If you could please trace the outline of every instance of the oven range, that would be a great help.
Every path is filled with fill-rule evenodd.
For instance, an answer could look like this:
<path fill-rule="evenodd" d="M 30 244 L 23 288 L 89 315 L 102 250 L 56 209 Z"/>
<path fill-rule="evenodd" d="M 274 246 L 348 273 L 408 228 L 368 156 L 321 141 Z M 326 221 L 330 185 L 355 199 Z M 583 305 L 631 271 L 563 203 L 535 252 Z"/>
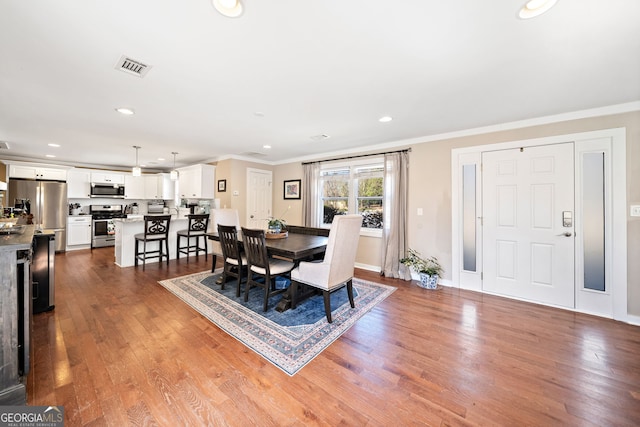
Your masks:
<path fill-rule="evenodd" d="M 90 213 L 92 216 L 92 248 L 100 247 L 115 246 L 115 224 L 113 223 L 113 219 L 118 218 L 125 218 L 126 216 L 123 212 L 123 205 L 90 205 Z"/>

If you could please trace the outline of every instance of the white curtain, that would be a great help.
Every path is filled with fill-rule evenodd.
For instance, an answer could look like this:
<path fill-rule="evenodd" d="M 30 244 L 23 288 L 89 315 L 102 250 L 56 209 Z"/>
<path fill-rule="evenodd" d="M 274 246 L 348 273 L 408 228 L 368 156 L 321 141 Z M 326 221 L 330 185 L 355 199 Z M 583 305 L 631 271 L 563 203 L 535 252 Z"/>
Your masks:
<path fill-rule="evenodd" d="M 320 169 L 320 162 L 315 162 L 313 163 L 308 163 L 303 165 L 303 189 L 302 193 L 303 217 L 303 226 L 310 227 L 320 227 L 320 224 L 318 210 L 319 209 L 318 202 L 318 185 Z"/>
<path fill-rule="evenodd" d="M 407 227 L 408 180 L 409 160 L 407 151 L 385 154 L 384 167 L 384 197 L 382 247 L 381 274 L 387 277 L 400 278 L 411 281 L 411 273 L 398 261 L 405 256 L 407 248 L 407 237 L 406 233 Z"/>

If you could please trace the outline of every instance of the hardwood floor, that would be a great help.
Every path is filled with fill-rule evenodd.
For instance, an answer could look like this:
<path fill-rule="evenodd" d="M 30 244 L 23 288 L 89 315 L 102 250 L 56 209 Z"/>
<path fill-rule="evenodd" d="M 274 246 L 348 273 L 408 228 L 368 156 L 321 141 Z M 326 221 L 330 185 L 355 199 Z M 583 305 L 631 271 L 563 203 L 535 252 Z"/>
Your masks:
<path fill-rule="evenodd" d="M 357 270 L 357 277 L 394 285 L 399 289 L 365 316 L 294 377 L 290 377 L 223 332 L 156 283 L 162 279 L 203 271 L 210 267 L 203 256 L 162 264 L 148 264 L 145 272 L 134 267 L 120 269 L 113 264 L 113 248 L 69 252 L 56 256 L 56 310 L 34 316 L 34 360 L 28 379 L 28 404 L 33 405 L 64 405 L 67 426 L 120 426 L 129 425 L 202 426 L 402 425 L 523 425 L 640 426 L 640 328 L 614 321 L 452 288 L 428 291 L 408 282 L 381 278 L 375 273 Z"/>

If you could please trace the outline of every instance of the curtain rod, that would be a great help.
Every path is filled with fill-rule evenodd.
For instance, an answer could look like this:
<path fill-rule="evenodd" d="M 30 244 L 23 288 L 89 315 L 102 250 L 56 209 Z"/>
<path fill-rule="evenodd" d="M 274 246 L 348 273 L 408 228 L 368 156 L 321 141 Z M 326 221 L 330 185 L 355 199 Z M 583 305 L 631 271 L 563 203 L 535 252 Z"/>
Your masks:
<path fill-rule="evenodd" d="M 338 158 L 329 159 L 316 161 L 314 162 L 302 162 L 302 165 L 305 165 L 315 163 L 319 163 L 333 161 L 350 159 L 363 157 L 374 156 L 378 156 L 388 154 L 404 152 L 411 152 L 411 148 L 407 149 L 377 153 L 365 154 L 361 155 L 349 156 Z"/>

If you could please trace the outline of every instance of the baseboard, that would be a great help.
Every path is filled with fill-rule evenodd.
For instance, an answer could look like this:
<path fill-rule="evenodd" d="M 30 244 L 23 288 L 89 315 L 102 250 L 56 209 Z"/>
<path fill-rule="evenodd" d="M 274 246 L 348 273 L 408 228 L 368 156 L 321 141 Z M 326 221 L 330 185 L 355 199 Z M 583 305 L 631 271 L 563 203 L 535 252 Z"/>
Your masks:
<path fill-rule="evenodd" d="M 379 266 L 365 264 L 359 263 L 355 263 L 355 267 L 360 269 L 376 272 L 380 273 L 381 269 Z"/>

